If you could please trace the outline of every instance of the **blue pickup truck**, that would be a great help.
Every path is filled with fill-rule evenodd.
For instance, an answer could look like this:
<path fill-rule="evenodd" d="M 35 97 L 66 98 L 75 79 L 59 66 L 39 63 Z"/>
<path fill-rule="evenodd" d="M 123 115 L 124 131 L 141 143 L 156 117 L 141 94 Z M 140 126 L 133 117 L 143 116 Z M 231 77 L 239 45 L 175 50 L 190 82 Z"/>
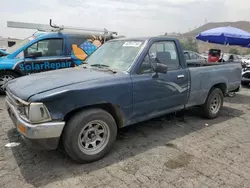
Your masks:
<path fill-rule="evenodd" d="M 98 34 L 94 32 L 60 31 L 52 32 L 37 32 L 31 36 L 17 43 L 13 46 L 9 48 L 5 51 L 0 51 L 0 94 L 4 94 L 3 85 L 9 81 L 18 77 L 30 74 L 65 68 L 74 67 L 79 65 L 90 55 L 99 47 L 106 41 L 114 38 L 113 32 L 105 34 Z"/>
<path fill-rule="evenodd" d="M 162 37 L 153 37 L 149 38 L 128 38 L 111 40 L 105 43 L 86 59 L 85 63 L 78 67 L 36 74 L 23 77 L 10 81 L 6 86 L 6 104 L 9 115 L 18 131 L 28 143 L 49 150 L 56 149 L 61 142 L 67 154 L 77 162 L 88 162 L 97 160 L 104 156 L 111 148 L 117 136 L 117 129 L 169 113 L 195 106 L 200 107 L 205 117 L 210 118 L 216 118 L 222 109 L 224 96 L 231 91 L 239 91 L 241 80 L 241 67 L 240 63 L 222 64 L 203 64 L 199 67 L 187 65 L 181 45 L 177 39 Z"/>

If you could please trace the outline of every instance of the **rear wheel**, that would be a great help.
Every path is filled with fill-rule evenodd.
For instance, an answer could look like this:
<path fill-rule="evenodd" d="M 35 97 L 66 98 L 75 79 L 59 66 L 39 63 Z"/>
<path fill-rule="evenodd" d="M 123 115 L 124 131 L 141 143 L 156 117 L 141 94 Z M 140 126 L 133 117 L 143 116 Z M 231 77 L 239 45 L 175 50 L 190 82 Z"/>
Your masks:
<path fill-rule="evenodd" d="M 5 94 L 4 87 L 5 84 L 9 81 L 18 77 L 20 76 L 14 72 L 10 71 L 0 71 L 0 94 Z"/>
<path fill-rule="evenodd" d="M 107 112 L 101 109 L 90 109 L 92 110 L 87 110 L 80 112 L 76 114 L 67 122 L 63 135 L 63 142 L 64 148 L 67 154 L 74 160 L 80 163 L 96 161 L 104 156 L 108 153 L 116 139 L 117 133 L 117 128 L 116 123 L 113 117 Z"/>
<path fill-rule="evenodd" d="M 204 118 L 205 117 L 211 119 L 216 118 L 220 112 L 223 106 L 223 94 L 220 88 L 214 88 L 210 91 L 205 103 L 204 103 L 202 107 L 203 111 Z"/>

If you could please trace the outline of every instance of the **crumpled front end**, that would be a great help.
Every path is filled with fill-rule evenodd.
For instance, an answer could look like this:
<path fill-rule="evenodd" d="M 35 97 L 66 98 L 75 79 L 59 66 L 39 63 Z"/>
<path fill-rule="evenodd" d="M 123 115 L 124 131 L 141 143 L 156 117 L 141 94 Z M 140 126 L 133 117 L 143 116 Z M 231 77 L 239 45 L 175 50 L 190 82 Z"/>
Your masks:
<path fill-rule="evenodd" d="M 20 134 L 21 136 L 24 140 L 32 145 L 40 146 L 43 149 L 49 150 L 56 149 L 59 143 L 60 137 L 62 133 L 62 131 L 65 125 L 65 122 L 61 121 L 60 122 L 48 121 L 43 121 L 34 123 L 28 118 L 31 117 L 27 114 L 28 112 L 31 107 L 32 103 L 29 103 L 18 98 L 12 94 L 8 92 L 7 93 L 5 102 L 8 113 L 15 127 Z M 41 111 L 45 110 L 39 107 Z M 37 109 L 33 109 L 33 110 L 37 111 Z"/>

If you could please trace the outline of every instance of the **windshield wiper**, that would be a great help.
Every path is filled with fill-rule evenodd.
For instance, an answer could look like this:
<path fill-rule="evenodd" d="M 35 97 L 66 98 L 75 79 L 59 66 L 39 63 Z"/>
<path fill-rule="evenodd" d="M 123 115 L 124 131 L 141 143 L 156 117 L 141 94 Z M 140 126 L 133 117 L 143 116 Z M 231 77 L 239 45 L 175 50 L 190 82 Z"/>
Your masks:
<path fill-rule="evenodd" d="M 93 67 L 97 67 L 101 69 L 101 68 L 105 68 L 103 69 L 108 70 L 115 74 L 116 73 L 118 72 L 109 68 L 110 66 L 103 64 L 93 64 L 89 66 Z"/>
<path fill-rule="evenodd" d="M 89 64 L 85 61 L 86 62 L 82 62 L 79 66 L 83 68 L 87 68 L 86 64 L 87 65 Z"/>
<path fill-rule="evenodd" d="M 104 67 L 110 67 L 108 65 L 102 64 L 93 64 L 90 66 L 95 67 L 99 67 L 97 68 Z"/>

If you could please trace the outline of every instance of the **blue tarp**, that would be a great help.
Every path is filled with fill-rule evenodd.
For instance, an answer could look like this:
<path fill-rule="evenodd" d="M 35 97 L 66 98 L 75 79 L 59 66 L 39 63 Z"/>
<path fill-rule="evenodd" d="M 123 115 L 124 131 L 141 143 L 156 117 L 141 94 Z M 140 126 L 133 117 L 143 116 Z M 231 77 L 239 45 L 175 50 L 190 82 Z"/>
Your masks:
<path fill-rule="evenodd" d="M 248 47 L 246 46 L 250 45 L 250 33 L 247 32 L 243 30 L 233 27 L 227 26 L 229 27 L 220 27 L 212 29 L 202 32 L 198 35 L 197 34 L 196 39 L 206 42 L 218 44 L 227 45 L 239 45 L 237 46 Z"/>

